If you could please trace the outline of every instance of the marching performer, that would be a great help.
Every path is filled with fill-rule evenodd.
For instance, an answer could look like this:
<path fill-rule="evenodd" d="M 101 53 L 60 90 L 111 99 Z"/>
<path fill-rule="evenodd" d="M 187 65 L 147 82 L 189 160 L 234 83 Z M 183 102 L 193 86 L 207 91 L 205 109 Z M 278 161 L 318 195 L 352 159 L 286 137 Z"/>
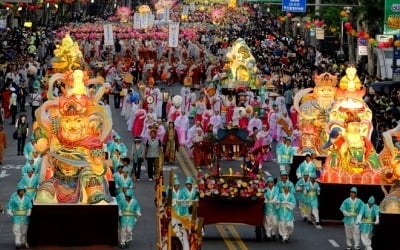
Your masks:
<path fill-rule="evenodd" d="M 24 187 L 26 190 L 26 191 L 25 195 L 31 199 L 32 200 L 34 199 L 36 195 L 36 191 L 39 185 L 39 179 L 38 174 L 35 173 L 35 169 L 30 167 L 30 168 L 27 169 L 27 174 L 24 174 L 18 184 L 18 186 Z"/>
<path fill-rule="evenodd" d="M 174 126 L 174 122 L 170 121 L 168 124 L 168 126 L 167 130 L 163 139 L 163 144 L 165 145 L 164 160 L 170 164 L 173 164 L 175 160 L 175 155 L 177 150 L 178 152 L 179 148 L 179 145 L 178 134 Z"/>
<path fill-rule="evenodd" d="M 296 200 L 293 194 L 294 193 L 289 192 L 290 186 L 286 184 L 283 187 L 283 193 L 279 193 L 277 201 L 278 201 L 277 207 L 278 211 L 278 215 L 279 233 L 281 235 L 282 239 L 282 243 L 288 243 L 291 235 L 293 233 L 294 227 L 294 216 L 293 209 L 295 208 L 296 204 Z"/>
<path fill-rule="evenodd" d="M 181 95 L 183 99 L 182 107 L 182 111 L 187 112 L 185 113 L 189 112 L 191 105 L 191 97 L 190 88 L 186 86 L 183 86 L 181 90 Z"/>
<path fill-rule="evenodd" d="M 182 188 L 179 193 L 179 199 L 181 202 L 181 207 L 180 212 L 181 210 L 181 216 L 191 216 L 191 209 L 190 209 L 193 203 L 193 201 L 198 201 L 199 197 L 198 191 L 197 189 L 193 187 L 193 181 L 192 177 L 188 176 L 185 183 L 185 187 Z"/>
<path fill-rule="evenodd" d="M 10 200 L 7 206 L 7 214 L 13 217 L 13 232 L 15 237 L 15 241 L 16 249 L 25 248 L 30 247 L 26 241 L 26 235 L 28 227 L 29 221 L 29 217 L 31 213 L 32 206 L 32 202 L 30 198 L 25 195 L 26 190 L 23 186 L 19 186 L 17 192 L 11 195 Z"/>
<path fill-rule="evenodd" d="M 138 202 L 133 194 L 133 190 L 131 189 L 126 191 L 125 196 L 125 200 L 121 200 L 118 205 L 119 206 L 120 224 L 120 248 L 127 248 L 132 240 L 133 229 L 137 221 L 137 217 L 141 216 L 141 210 Z"/>
<path fill-rule="evenodd" d="M 379 208 L 375 203 L 375 201 L 374 196 L 371 196 L 366 204 L 364 204 L 357 218 L 357 224 L 359 224 L 359 228 L 361 233 L 361 241 L 363 245 L 364 245 L 366 250 L 372 250 L 371 244 L 371 240 L 373 233 L 374 229 L 374 225 L 378 225 L 379 223 Z"/>
<path fill-rule="evenodd" d="M 289 191 L 294 194 L 295 192 L 295 188 L 293 183 L 289 180 L 288 176 L 288 172 L 286 170 L 282 170 L 280 173 L 280 179 L 277 183 L 276 185 L 280 193 L 283 193 L 285 185 L 289 187 Z"/>
<path fill-rule="evenodd" d="M 319 208 L 318 197 L 320 194 L 320 187 L 318 183 L 316 181 L 316 174 L 311 172 L 310 177 L 310 181 L 306 182 L 304 186 L 304 205 L 305 205 L 307 209 L 305 210 L 308 212 L 307 217 L 310 223 L 311 219 L 311 215 L 314 216 L 315 222 L 316 225 L 320 225 L 319 216 Z"/>
<path fill-rule="evenodd" d="M 252 118 L 250 120 L 247 127 L 248 134 L 250 137 L 253 133 L 253 128 L 257 128 L 259 132 L 261 130 L 263 125 L 261 119 L 259 119 L 258 114 L 257 112 L 254 112 L 254 114 Z"/>
<path fill-rule="evenodd" d="M 267 186 L 264 195 L 265 200 L 264 201 L 264 213 L 265 217 L 264 226 L 266 234 L 267 240 L 268 241 L 272 240 L 271 239 L 275 240 L 277 230 L 278 226 L 277 217 L 277 213 L 276 204 L 279 193 L 278 189 L 275 186 L 273 177 L 269 176 L 267 179 Z"/>
<path fill-rule="evenodd" d="M 346 237 L 347 250 L 351 250 L 354 242 L 355 249 L 360 249 L 360 230 L 356 222 L 357 217 L 359 214 L 363 206 L 363 202 L 357 198 L 357 187 L 352 187 L 350 191 L 350 197 L 345 199 L 341 205 L 340 210 L 344 216 L 343 222 L 344 222 Z"/>
<path fill-rule="evenodd" d="M 306 172 L 310 174 L 316 173 L 316 167 L 315 163 L 311 160 L 311 155 L 310 153 L 306 153 L 305 159 L 299 166 L 296 171 L 296 175 L 299 180 Z"/>
<path fill-rule="evenodd" d="M 279 166 L 281 171 L 284 170 L 290 172 L 290 167 L 293 162 L 293 158 L 295 151 L 295 150 L 291 145 L 291 138 L 289 137 L 285 137 L 283 143 L 278 146 L 276 150 L 278 161 Z"/>
<path fill-rule="evenodd" d="M 300 177 L 295 186 L 296 193 L 296 197 L 299 203 L 299 206 L 302 218 L 303 218 L 303 221 L 306 221 L 308 217 L 308 207 L 306 207 L 305 196 L 305 189 L 304 189 L 306 185 L 309 181 L 309 176 L 308 172 L 304 172 L 302 177 L 301 179 Z"/>
<path fill-rule="evenodd" d="M 175 126 L 178 134 L 179 143 L 180 145 L 184 145 L 187 139 L 187 132 L 189 129 L 189 123 L 190 125 L 189 119 L 186 113 L 187 112 L 182 111 L 181 113 L 176 119 L 174 123 Z"/>

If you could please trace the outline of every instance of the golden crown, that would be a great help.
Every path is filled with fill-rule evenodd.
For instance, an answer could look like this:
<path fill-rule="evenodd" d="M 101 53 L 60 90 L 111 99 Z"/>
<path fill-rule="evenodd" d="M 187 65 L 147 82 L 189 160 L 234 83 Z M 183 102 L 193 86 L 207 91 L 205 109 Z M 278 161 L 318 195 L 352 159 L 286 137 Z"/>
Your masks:
<path fill-rule="evenodd" d="M 338 79 L 337 75 L 332 74 L 328 73 L 323 73 L 319 75 L 315 75 L 314 78 L 315 85 L 319 87 L 320 86 L 327 86 L 336 87 L 338 80 Z"/>

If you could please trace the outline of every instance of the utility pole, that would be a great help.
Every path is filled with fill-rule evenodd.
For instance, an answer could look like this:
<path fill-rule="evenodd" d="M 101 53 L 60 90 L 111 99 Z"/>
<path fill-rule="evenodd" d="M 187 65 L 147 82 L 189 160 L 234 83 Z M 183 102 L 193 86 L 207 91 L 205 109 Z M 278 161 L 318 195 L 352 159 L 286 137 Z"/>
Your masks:
<path fill-rule="evenodd" d="M 319 17 L 320 17 L 320 12 L 321 0 L 315 0 L 315 15 Z"/>

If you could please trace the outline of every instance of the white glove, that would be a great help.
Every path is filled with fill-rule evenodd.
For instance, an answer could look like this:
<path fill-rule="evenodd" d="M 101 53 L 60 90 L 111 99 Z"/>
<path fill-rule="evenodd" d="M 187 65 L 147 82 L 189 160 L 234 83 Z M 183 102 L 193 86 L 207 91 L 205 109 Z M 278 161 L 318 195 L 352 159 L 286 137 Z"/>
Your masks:
<path fill-rule="evenodd" d="M 343 215 L 346 216 L 350 216 L 350 214 L 346 211 L 342 211 Z"/>
<path fill-rule="evenodd" d="M 122 211 L 120 209 L 118 212 L 119 217 L 120 216 L 122 216 Z"/>
<path fill-rule="evenodd" d="M 31 209 L 29 209 L 28 211 L 27 209 L 27 214 L 25 215 L 30 216 L 31 214 Z"/>
<path fill-rule="evenodd" d="M 361 223 L 361 217 L 359 216 L 358 215 L 355 223 L 357 224 L 357 225 Z"/>
<path fill-rule="evenodd" d="M 379 216 L 377 216 L 375 221 L 374 224 L 374 225 L 378 225 L 379 223 Z"/>
<path fill-rule="evenodd" d="M 140 211 L 137 211 L 137 215 L 140 216 L 142 215 Z"/>
<path fill-rule="evenodd" d="M 13 216 L 13 215 L 12 211 L 8 209 L 7 211 L 7 215 L 12 216 Z"/>

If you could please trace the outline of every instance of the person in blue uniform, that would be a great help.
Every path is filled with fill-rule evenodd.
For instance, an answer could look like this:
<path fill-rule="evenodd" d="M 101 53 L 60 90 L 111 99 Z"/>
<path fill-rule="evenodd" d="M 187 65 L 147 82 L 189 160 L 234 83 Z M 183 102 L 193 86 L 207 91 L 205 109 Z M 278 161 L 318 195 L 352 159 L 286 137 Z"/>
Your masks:
<path fill-rule="evenodd" d="M 133 180 L 129 174 L 129 169 L 124 167 L 122 176 L 118 176 L 116 180 L 115 178 L 116 191 L 116 195 L 118 195 L 122 192 L 124 192 L 127 190 L 132 189 L 134 188 L 134 184 Z"/>
<path fill-rule="evenodd" d="M 35 159 L 31 156 L 29 156 L 25 164 L 22 168 L 21 170 L 22 174 L 22 175 L 27 174 L 28 171 L 26 170 L 30 169 L 34 169 L 35 173 L 38 169 L 38 167 L 34 160 Z"/>
<path fill-rule="evenodd" d="M 190 206 L 191 207 L 193 203 L 199 200 L 199 196 L 198 191 L 197 189 L 193 187 L 193 181 L 192 177 L 188 176 L 185 183 L 185 187 L 181 188 L 179 192 L 179 200 L 181 205 L 180 206 L 180 215 L 183 216 L 191 216 Z"/>
<path fill-rule="evenodd" d="M 311 217 L 313 216 L 315 220 L 315 225 L 320 225 L 319 214 L 319 206 L 318 197 L 320 194 L 320 187 L 318 183 L 316 181 L 316 175 L 317 174 L 314 173 L 310 174 L 310 179 L 304 186 L 304 204 L 306 208 L 308 221 L 310 222 L 312 221 Z"/>
<path fill-rule="evenodd" d="M 283 193 L 283 187 L 286 185 L 290 186 L 289 187 L 289 192 L 293 193 L 294 195 L 295 191 L 295 188 L 293 183 L 289 180 L 288 176 L 288 172 L 286 170 L 282 170 L 280 173 L 280 180 L 277 182 L 276 187 L 278 188 L 279 192 L 279 193 Z"/>
<path fill-rule="evenodd" d="M 294 215 L 293 210 L 296 205 L 296 200 L 294 194 L 290 192 L 290 185 L 286 184 L 283 187 L 283 192 L 278 195 L 277 203 L 278 217 L 279 233 L 282 238 L 282 243 L 288 243 L 291 235 L 294 229 Z"/>
<path fill-rule="evenodd" d="M 345 199 L 341 205 L 340 210 L 344 216 L 343 222 L 345 227 L 346 239 L 347 250 L 352 250 L 353 240 L 355 249 L 360 249 L 360 230 L 356 222 L 358 216 L 364 204 L 357 196 L 357 187 L 352 187 L 350 191 L 350 197 Z"/>
<path fill-rule="evenodd" d="M 292 163 L 293 163 L 293 157 L 295 153 L 295 150 L 291 144 L 291 138 L 289 137 L 284 137 L 283 143 L 278 145 L 276 151 L 278 162 L 281 171 L 284 170 L 290 172 L 290 168 Z"/>
<path fill-rule="evenodd" d="M 375 201 L 374 196 L 371 196 L 366 204 L 364 204 L 357 218 L 357 224 L 359 225 L 359 229 L 361 233 L 361 241 L 364 246 L 366 250 L 372 250 L 371 244 L 371 240 L 373 235 L 374 230 L 374 226 L 379 224 L 379 208 L 375 203 Z"/>
<path fill-rule="evenodd" d="M 308 208 L 305 204 L 305 201 L 304 188 L 307 182 L 309 182 L 309 176 L 308 172 L 303 172 L 303 176 L 298 180 L 295 186 L 296 194 L 296 198 L 299 204 L 299 207 L 300 211 L 303 221 L 306 221 L 307 219 L 308 212 Z"/>
<path fill-rule="evenodd" d="M 121 248 L 127 248 L 132 240 L 133 233 L 133 229 L 137 221 L 137 217 L 141 216 L 141 211 L 140 206 L 136 198 L 134 197 L 132 189 L 126 191 L 125 196 L 125 200 L 120 201 L 119 205 L 120 225 L 120 244 Z"/>
<path fill-rule="evenodd" d="M 27 168 L 27 173 L 23 175 L 18 185 L 23 187 L 27 190 L 26 191 L 25 195 L 31 199 L 32 201 L 35 198 L 37 189 L 39 185 L 39 179 L 38 174 L 36 174 L 34 169 L 33 168 L 29 168 L 28 170 Z"/>
<path fill-rule="evenodd" d="M 308 152 L 305 157 L 305 159 L 299 166 L 296 171 L 296 175 L 299 180 L 303 175 L 306 172 L 310 174 L 310 175 L 316 173 L 316 170 L 317 168 L 314 162 L 312 161 L 310 152 L 309 154 Z"/>
<path fill-rule="evenodd" d="M 269 176 L 266 181 L 267 181 L 267 186 L 265 190 L 264 197 L 264 216 L 265 214 L 264 228 L 266 233 L 267 241 L 270 241 L 271 239 L 275 240 L 276 234 L 278 228 L 277 213 L 276 205 L 279 193 L 279 192 L 278 188 L 274 185 L 274 181 L 273 177 Z"/>
<path fill-rule="evenodd" d="M 11 195 L 9 202 L 7 205 L 7 214 L 13 217 L 12 222 L 13 220 L 13 233 L 15 237 L 15 241 L 16 249 L 24 248 L 28 248 L 29 246 L 26 240 L 26 236 L 29 222 L 29 217 L 31 213 L 32 203 L 31 199 L 27 196 L 25 194 L 26 191 L 24 187 L 18 185 L 17 192 Z"/>

